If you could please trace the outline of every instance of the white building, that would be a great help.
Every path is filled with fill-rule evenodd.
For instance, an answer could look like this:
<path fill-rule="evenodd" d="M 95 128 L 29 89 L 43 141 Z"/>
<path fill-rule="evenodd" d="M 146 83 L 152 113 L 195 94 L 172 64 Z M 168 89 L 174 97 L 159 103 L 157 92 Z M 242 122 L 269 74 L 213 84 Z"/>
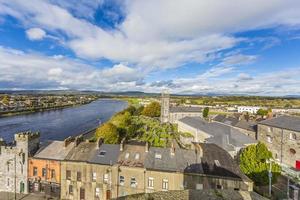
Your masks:
<path fill-rule="evenodd" d="M 262 107 L 248 106 L 239 106 L 238 108 L 238 112 L 241 113 L 246 112 L 254 114 L 258 113 L 256 112 Z"/>

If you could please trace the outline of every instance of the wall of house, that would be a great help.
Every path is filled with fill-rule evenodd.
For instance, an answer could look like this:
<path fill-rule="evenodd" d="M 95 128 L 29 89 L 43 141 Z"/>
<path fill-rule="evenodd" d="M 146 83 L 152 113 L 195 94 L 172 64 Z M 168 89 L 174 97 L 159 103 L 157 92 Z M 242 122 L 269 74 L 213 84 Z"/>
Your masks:
<path fill-rule="evenodd" d="M 259 124 L 258 127 L 258 140 L 266 144 L 268 148 L 272 153 L 274 158 L 279 162 L 290 167 L 296 168 L 296 161 L 300 161 L 300 132 L 297 132 L 279 128 L 267 126 L 265 125 Z M 290 138 L 290 134 L 295 134 L 296 136 L 296 140 Z M 268 137 L 270 137 L 272 141 L 268 141 Z"/>
<path fill-rule="evenodd" d="M 106 200 L 108 191 L 109 190 L 112 198 L 117 197 L 117 167 L 113 166 L 92 164 L 83 162 L 75 162 L 63 161 L 61 164 L 61 199 L 65 199 L 80 200 L 80 188 L 84 189 L 85 193 L 85 199 L 93 200 L 97 200 L 101 199 Z M 66 171 L 71 170 L 71 180 L 68 180 L 66 176 Z M 77 172 L 81 172 L 81 181 L 77 181 Z M 69 194 L 69 187 L 71 184 L 73 187 L 73 194 Z M 96 188 L 99 188 L 99 196 L 96 196 Z M 96 179 L 93 179 L 93 173 L 96 173 Z M 108 173 L 107 180 L 103 176 Z"/>

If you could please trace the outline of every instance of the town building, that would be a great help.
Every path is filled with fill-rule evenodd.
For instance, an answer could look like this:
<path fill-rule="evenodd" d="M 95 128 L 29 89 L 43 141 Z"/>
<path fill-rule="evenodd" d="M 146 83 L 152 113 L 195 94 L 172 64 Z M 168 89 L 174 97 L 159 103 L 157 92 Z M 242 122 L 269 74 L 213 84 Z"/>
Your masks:
<path fill-rule="evenodd" d="M 211 143 L 215 144 L 229 152 L 232 157 L 235 157 L 241 149 L 247 146 L 252 144 L 256 144 L 257 142 L 256 140 L 246 135 L 237 129 L 227 125 L 221 123 L 215 122 L 207 122 L 199 117 L 186 117 L 178 120 L 178 130 L 181 132 L 187 132 L 192 134 L 192 137 L 181 137 L 181 141 L 185 144 L 198 143 Z"/>
<path fill-rule="evenodd" d="M 28 175 L 29 188 L 29 192 L 34 193 L 42 193 L 48 196 L 56 198 L 60 198 L 61 178 L 61 161 L 64 160 L 67 155 L 72 149 L 74 147 L 74 143 L 71 141 L 74 139 L 69 137 L 63 141 L 50 141 L 45 143 L 33 157 L 29 158 Z"/>
<path fill-rule="evenodd" d="M 230 116 L 223 115 L 219 114 L 220 115 L 216 115 L 212 120 L 213 121 L 225 124 L 229 126 L 231 126 L 237 129 L 243 133 L 253 138 L 253 139 L 257 139 L 257 134 L 256 136 L 257 130 L 257 123 L 253 121 L 248 121 L 244 119 L 240 119 L 240 117 Z"/>
<path fill-rule="evenodd" d="M 26 133 L 19 133 L 14 135 L 14 142 L 9 144 L 4 141 L 0 141 L 0 161 L 1 159 L 0 168 L 0 191 L 28 194 L 28 158 L 34 154 L 38 150 L 39 146 L 39 142 L 40 134 L 36 133 L 24 132 Z"/>
<path fill-rule="evenodd" d="M 177 106 L 170 106 L 170 97 L 168 93 L 162 93 L 161 100 L 161 122 L 164 123 L 168 123 L 166 122 L 173 123 L 177 123 L 179 119 L 181 119 L 187 116 L 194 117 L 201 117 L 202 115 L 202 109 L 201 107 L 197 107 Z"/>
<path fill-rule="evenodd" d="M 270 151 L 272 152 L 274 158 L 278 163 L 282 165 L 283 169 L 295 175 L 300 177 L 300 117 L 286 116 L 280 116 L 278 117 L 262 121 L 258 123 L 258 140 L 265 143 Z"/>
<path fill-rule="evenodd" d="M 261 107 L 253 106 L 238 106 L 238 113 L 242 113 L 246 112 L 247 113 L 256 114 L 257 112 Z"/>
<path fill-rule="evenodd" d="M 84 141 L 76 144 L 76 145 L 66 157 L 64 161 L 61 164 L 61 199 L 76 200 L 96 200 L 109 199 L 117 197 L 117 191 L 118 191 L 116 183 L 118 182 L 117 177 L 117 166 L 115 165 L 118 160 L 120 146 L 116 145 L 102 144 L 102 140 L 99 140 L 95 143 Z"/>

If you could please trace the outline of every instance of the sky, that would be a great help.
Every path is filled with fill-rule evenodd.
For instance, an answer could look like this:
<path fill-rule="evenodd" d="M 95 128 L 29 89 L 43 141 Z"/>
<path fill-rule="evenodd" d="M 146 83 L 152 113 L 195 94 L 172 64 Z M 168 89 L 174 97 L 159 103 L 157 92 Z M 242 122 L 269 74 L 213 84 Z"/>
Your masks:
<path fill-rule="evenodd" d="M 133 91 L 154 92 L 168 91 L 172 93 L 187 94 L 260 95 L 267 96 L 300 95 L 300 0 L 223 0 L 151 0 L 147 1 L 135 0 L 6 0 L 0 0 L 0 90 L 26 90 L 30 89 L 45 90 L 94 90 L 108 92 Z"/>

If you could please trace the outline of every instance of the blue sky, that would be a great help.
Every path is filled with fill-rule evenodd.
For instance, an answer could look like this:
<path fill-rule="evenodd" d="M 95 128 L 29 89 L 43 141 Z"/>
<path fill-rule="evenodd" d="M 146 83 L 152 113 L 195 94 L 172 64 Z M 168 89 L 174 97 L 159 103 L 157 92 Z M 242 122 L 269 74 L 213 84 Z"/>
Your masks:
<path fill-rule="evenodd" d="M 213 0 L 209 1 L 199 0 L 159 0 L 145 1 L 129 0 L 125 1 L 117 0 L 33 0 L 29 1 L 15 0 L 0 0 L 0 89 L 68 89 L 110 91 L 132 91 L 159 92 L 163 90 L 181 94 L 205 94 L 209 93 L 228 94 L 269 95 L 300 95 L 300 12 L 300 2 L 295 0 L 274 0 L 262 2 L 258 0 L 231 0 L 225 1 Z"/>

